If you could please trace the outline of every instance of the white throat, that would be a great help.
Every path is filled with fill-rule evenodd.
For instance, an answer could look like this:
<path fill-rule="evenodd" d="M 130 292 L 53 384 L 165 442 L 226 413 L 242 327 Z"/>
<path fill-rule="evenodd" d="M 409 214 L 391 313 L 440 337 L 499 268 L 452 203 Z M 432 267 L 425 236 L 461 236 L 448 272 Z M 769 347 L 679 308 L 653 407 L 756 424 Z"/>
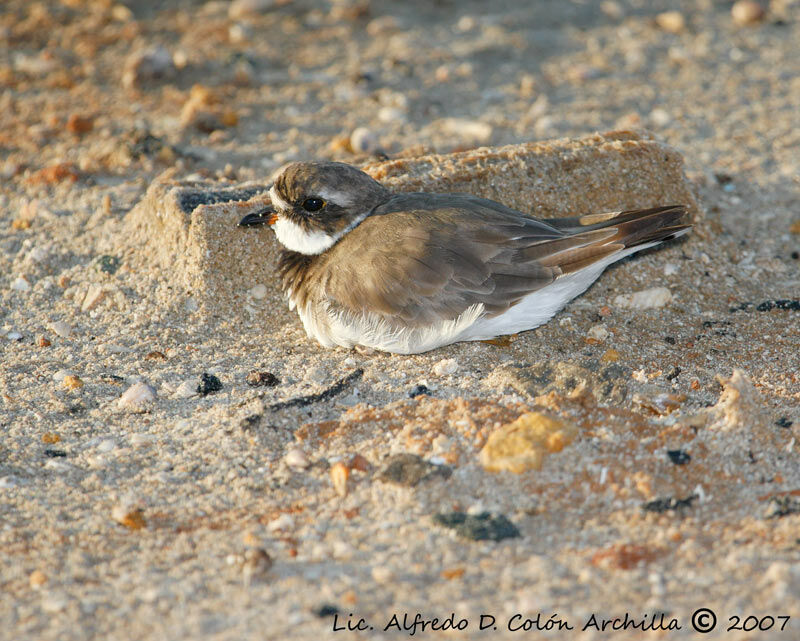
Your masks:
<path fill-rule="evenodd" d="M 307 230 L 292 221 L 280 212 L 292 207 L 276 193 L 273 185 L 270 191 L 271 201 L 279 215 L 272 227 L 278 240 L 283 246 L 292 251 L 307 255 L 318 255 L 330 248 L 343 236 L 363 221 L 369 215 L 368 211 L 358 216 L 344 229 L 334 234 L 329 234 L 320 230 Z"/>
<path fill-rule="evenodd" d="M 311 231 L 304 229 L 284 216 L 279 214 L 277 221 L 273 224 L 273 229 L 279 242 L 289 250 L 308 255 L 318 255 L 330 248 L 336 243 L 341 235 L 331 235 L 324 232 L 315 230 Z"/>

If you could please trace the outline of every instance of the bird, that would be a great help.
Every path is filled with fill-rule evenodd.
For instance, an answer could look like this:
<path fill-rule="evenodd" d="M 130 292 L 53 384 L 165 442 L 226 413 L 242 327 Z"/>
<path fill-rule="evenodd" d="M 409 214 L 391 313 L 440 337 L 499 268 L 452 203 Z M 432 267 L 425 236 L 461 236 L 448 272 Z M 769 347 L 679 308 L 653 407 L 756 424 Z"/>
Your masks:
<path fill-rule="evenodd" d="M 281 171 L 269 189 L 270 205 L 241 218 L 241 227 L 270 225 L 282 247 L 276 272 L 291 309 L 296 309 L 307 334 L 325 347 L 365 348 L 399 354 L 421 353 L 460 341 L 489 340 L 526 331 L 545 323 L 596 280 L 607 266 L 632 254 L 685 234 L 690 229 L 683 204 L 541 220 L 497 202 L 465 193 L 395 193 L 358 168 L 338 161 L 292 162 Z"/>

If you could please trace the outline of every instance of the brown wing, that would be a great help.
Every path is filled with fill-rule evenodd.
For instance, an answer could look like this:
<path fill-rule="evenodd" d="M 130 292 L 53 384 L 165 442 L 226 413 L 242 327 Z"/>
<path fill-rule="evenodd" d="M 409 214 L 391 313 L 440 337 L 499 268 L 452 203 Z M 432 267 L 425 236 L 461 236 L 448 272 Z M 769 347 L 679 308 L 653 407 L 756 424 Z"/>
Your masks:
<path fill-rule="evenodd" d="M 624 235 L 613 223 L 613 217 L 585 229 L 559 229 L 553 221 L 539 221 L 494 202 L 466 195 L 406 194 L 397 196 L 380 208 L 324 255 L 315 266 L 314 273 L 332 306 L 356 313 L 366 309 L 384 317 L 389 321 L 415 326 L 456 317 L 474 304 L 482 303 L 490 315 L 501 313 L 529 294 L 547 285 L 560 275 L 582 268 L 627 246 L 625 239 L 631 232 L 628 212 L 623 220 L 629 227 Z M 662 215 L 657 222 L 662 226 L 669 226 Z"/>

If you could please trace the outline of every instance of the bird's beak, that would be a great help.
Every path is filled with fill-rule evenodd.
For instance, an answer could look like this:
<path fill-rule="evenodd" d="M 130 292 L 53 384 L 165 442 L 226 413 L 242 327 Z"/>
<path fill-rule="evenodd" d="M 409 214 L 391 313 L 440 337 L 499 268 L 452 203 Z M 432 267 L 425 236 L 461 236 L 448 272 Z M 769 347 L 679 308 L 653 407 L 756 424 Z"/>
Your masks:
<path fill-rule="evenodd" d="M 278 218 L 278 215 L 272 206 L 268 206 L 256 212 L 248 214 L 239 221 L 238 226 L 243 227 L 263 225 L 263 224 L 274 225 Z"/>

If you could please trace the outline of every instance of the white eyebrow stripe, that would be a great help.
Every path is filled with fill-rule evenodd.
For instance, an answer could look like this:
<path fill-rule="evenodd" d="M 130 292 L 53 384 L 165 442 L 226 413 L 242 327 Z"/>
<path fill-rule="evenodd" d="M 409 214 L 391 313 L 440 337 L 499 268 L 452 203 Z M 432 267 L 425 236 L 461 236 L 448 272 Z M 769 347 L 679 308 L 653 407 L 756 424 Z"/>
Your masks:
<path fill-rule="evenodd" d="M 353 197 L 345 192 L 329 188 L 323 188 L 319 190 L 317 195 L 326 201 L 331 202 L 343 208 L 349 207 L 355 204 Z"/>
<path fill-rule="evenodd" d="M 291 205 L 282 198 L 280 196 L 277 192 L 274 183 L 269 192 L 270 198 L 272 205 L 278 209 L 283 210 L 287 210 L 291 209 Z"/>

